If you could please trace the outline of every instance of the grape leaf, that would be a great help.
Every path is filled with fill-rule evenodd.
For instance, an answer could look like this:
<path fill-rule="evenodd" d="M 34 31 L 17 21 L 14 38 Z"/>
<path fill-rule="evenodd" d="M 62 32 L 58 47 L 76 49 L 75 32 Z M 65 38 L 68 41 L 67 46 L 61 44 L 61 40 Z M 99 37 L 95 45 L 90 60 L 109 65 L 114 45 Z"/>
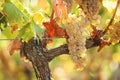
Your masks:
<path fill-rule="evenodd" d="M 15 22 L 20 23 L 24 22 L 25 19 L 27 22 L 27 17 L 16 7 L 13 3 L 9 2 L 5 2 L 3 5 L 3 11 L 6 15 L 8 20 L 10 23 Z"/>
<path fill-rule="evenodd" d="M 53 20 L 49 22 L 45 22 L 42 24 L 46 27 L 46 31 L 44 32 L 46 32 L 48 37 L 65 37 L 66 35 L 65 29 L 61 28 L 56 22 L 57 21 Z"/>
<path fill-rule="evenodd" d="M 34 22 L 32 22 L 34 32 L 39 35 L 41 35 L 42 34 L 44 30 L 41 28 L 39 28 L 41 27 Z"/>
<path fill-rule="evenodd" d="M 27 41 L 34 36 L 34 34 L 32 30 L 31 24 L 29 23 L 28 23 L 22 27 L 19 31 L 19 32 L 18 36 L 24 40 L 25 41 Z"/>
<path fill-rule="evenodd" d="M 11 27 L 9 27 L 5 28 L 2 32 L 2 34 L 8 38 L 15 38 L 17 36 L 17 32 L 16 31 L 13 35 L 10 28 Z"/>
<path fill-rule="evenodd" d="M 39 36 L 43 33 L 44 29 L 40 28 L 40 26 L 33 21 L 32 24 L 33 28 L 33 32 L 38 35 L 39 35 Z"/>
<path fill-rule="evenodd" d="M 58 38 L 63 37 L 67 38 L 67 34 L 65 30 L 66 29 L 61 28 L 57 23 L 55 20 L 56 19 L 52 19 L 51 17 L 50 22 L 43 22 L 43 24 L 45 27 L 46 28 L 45 33 L 45 37 L 50 38 L 54 38 L 54 37 Z M 50 41 L 52 40 L 48 40 L 48 42 Z"/>
<path fill-rule="evenodd" d="M 34 22 L 36 22 L 36 23 L 41 25 L 44 19 L 44 18 L 41 12 L 38 12 L 34 14 L 33 17 Z"/>
<path fill-rule="evenodd" d="M 50 22 L 44 22 L 43 24 L 46 28 L 45 34 L 46 32 L 47 37 L 54 37 L 55 35 L 55 31 Z"/>
<path fill-rule="evenodd" d="M 22 44 L 18 38 L 15 38 L 15 39 L 11 41 L 8 47 L 9 53 L 10 55 L 14 55 L 13 54 L 15 50 L 20 50 L 20 49 L 22 45 Z"/>

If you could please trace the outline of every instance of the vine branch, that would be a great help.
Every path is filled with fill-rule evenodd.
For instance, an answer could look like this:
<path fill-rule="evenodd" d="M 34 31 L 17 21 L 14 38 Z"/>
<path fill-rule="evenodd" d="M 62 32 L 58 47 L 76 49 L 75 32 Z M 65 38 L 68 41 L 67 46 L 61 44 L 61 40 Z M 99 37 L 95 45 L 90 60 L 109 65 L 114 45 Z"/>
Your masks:
<path fill-rule="evenodd" d="M 24 42 L 21 50 L 23 50 L 24 55 L 31 61 L 36 74 L 36 76 L 38 80 L 51 80 L 50 70 L 49 67 L 48 63 L 53 59 L 58 56 L 64 54 L 69 54 L 68 45 L 66 44 L 62 45 L 59 47 L 49 50 L 46 49 L 42 44 L 41 39 L 39 44 L 37 44 L 35 39 L 33 38 L 29 40 L 28 43 Z M 100 36 L 97 40 L 92 38 L 87 39 L 86 41 L 86 45 L 85 45 L 87 49 L 91 48 L 92 47 L 100 46 L 102 44 L 101 41 Z M 105 30 L 103 31 L 103 35 L 106 33 L 109 28 L 110 25 L 112 24 L 117 11 L 118 5 L 119 7 L 120 0 L 118 0 L 117 3 L 115 10 L 111 19 Z"/>
<path fill-rule="evenodd" d="M 27 42 L 28 43 L 24 42 L 21 48 L 22 51 L 26 57 L 26 58 L 30 60 L 32 64 L 36 74 L 37 79 L 40 80 L 51 80 L 51 77 L 48 63 L 53 59 L 58 56 L 64 54 L 69 54 L 69 52 L 67 44 L 62 45 L 59 47 L 49 50 L 44 49 L 44 46 L 42 44 L 41 39 L 39 44 L 38 45 L 35 39 L 33 38 L 31 39 Z M 89 48 L 94 47 L 100 45 L 100 40 L 96 41 L 95 41 L 90 38 L 90 40 L 89 38 L 86 42 L 86 48 Z"/>
<path fill-rule="evenodd" d="M 110 21 L 105 29 L 103 33 L 103 36 L 109 29 L 109 27 L 113 22 L 115 16 L 120 3 L 120 0 L 118 0 L 117 3 L 117 4 L 115 8 L 114 12 Z"/>

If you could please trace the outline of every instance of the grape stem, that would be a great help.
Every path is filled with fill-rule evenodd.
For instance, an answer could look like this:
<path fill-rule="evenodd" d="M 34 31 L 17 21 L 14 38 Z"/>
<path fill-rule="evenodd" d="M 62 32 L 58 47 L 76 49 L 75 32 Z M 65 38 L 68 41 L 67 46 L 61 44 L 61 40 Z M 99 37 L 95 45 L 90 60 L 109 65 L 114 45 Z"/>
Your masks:
<path fill-rule="evenodd" d="M 112 17 L 109 23 L 103 32 L 103 35 L 102 36 L 104 36 L 104 34 L 108 31 L 110 26 L 113 22 L 115 16 L 120 3 L 120 0 L 118 0 L 117 3 L 117 4 Z"/>

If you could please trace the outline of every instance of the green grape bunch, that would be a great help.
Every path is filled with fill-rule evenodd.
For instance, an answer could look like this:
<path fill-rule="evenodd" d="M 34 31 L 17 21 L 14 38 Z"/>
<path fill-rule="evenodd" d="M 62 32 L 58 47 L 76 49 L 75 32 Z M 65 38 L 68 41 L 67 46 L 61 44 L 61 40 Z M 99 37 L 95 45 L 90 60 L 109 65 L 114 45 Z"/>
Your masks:
<path fill-rule="evenodd" d="M 66 31 L 69 37 L 68 40 L 68 48 L 71 55 L 71 58 L 73 62 L 74 62 L 77 68 L 82 68 L 83 67 L 84 69 L 85 65 L 85 61 L 86 61 L 85 57 L 85 53 L 86 49 L 85 45 L 87 37 L 88 37 L 87 32 L 84 26 L 84 24 L 80 24 L 84 22 L 81 22 L 85 20 L 84 19 L 82 16 L 83 19 L 80 18 L 82 17 L 78 17 L 74 15 L 69 15 L 65 23 L 66 27 Z"/>
<path fill-rule="evenodd" d="M 90 21 L 95 20 L 99 18 L 98 13 L 100 6 L 99 7 L 99 3 L 100 5 L 99 0 L 75 0 L 79 5 L 79 6 L 82 10 L 86 16 Z"/>

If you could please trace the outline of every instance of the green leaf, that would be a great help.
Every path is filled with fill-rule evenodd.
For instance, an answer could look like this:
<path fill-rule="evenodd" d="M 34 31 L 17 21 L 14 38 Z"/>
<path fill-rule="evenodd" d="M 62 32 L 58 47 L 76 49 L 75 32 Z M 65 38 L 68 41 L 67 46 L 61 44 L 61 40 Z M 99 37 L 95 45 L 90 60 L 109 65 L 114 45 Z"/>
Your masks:
<path fill-rule="evenodd" d="M 17 35 L 17 33 L 15 33 L 13 34 L 10 29 L 10 27 L 5 28 L 2 32 L 2 34 L 8 38 L 15 38 Z"/>
<path fill-rule="evenodd" d="M 32 24 L 28 23 L 27 24 L 23 26 L 23 28 L 19 30 L 19 32 L 18 36 L 24 40 L 25 41 L 27 41 L 34 36 L 34 34 L 32 30 L 31 25 Z"/>
<path fill-rule="evenodd" d="M 43 33 L 44 29 L 43 29 L 38 25 L 34 22 L 32 22 L 34 32 L 39 35 L 41 35 Z"/>
<path fill-rule="evenodd" d="M 5 2 L 3 5 L 3 11 L 7 16 L 7 18 L 10 23 L 14 22 L 15 24 L 15 22 L 19 23 L 23 23 L 23 22 L 28 20 L 26 16 L 12 3 L 10 2 Z"/>

